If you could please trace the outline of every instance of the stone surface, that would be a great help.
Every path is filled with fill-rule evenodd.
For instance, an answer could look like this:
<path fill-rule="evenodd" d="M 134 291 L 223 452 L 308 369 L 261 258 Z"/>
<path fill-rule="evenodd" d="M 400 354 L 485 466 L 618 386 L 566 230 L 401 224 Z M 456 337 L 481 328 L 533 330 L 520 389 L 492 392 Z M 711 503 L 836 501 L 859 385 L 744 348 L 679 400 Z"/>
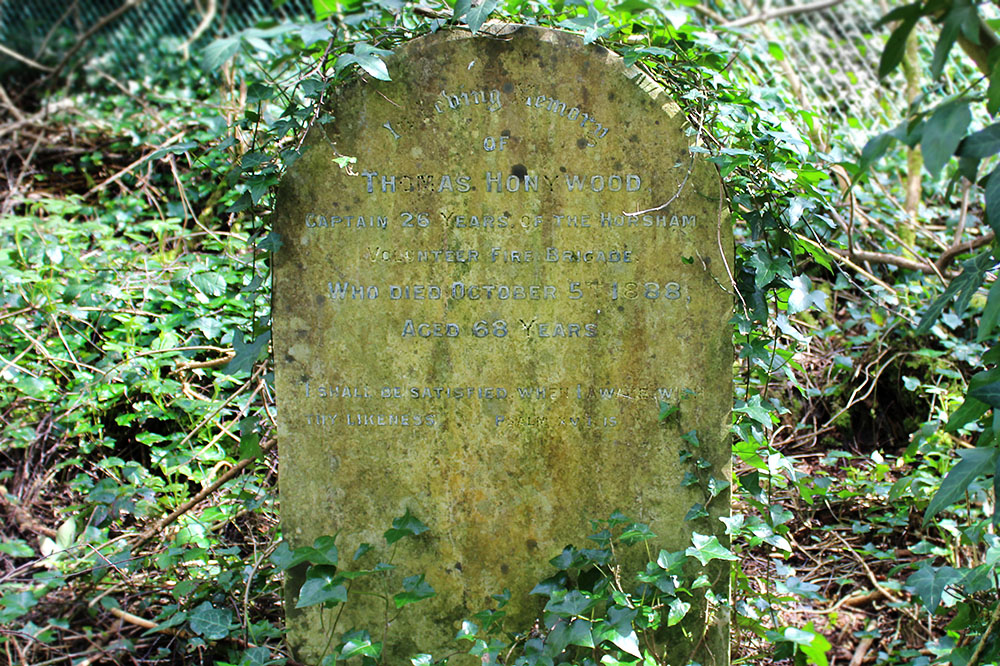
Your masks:
<path fill-rule="evenodd" d="M 688 149 L 693 134 L 674 104 L 651 80 L 604 48 L 583 45 L 579 36 L 536 28 L 505 27 L 475 38 L 464 32 L 437 33 L 406 44 L 387 62 L 393 81 L 357 83 L 335 100 L 335 122 L 317 130 L 282 184 L 274 223 L 283 243 L 275 259 L 273 322 L 281 461 L 280 486 L 284 533 L 294 546 L 308 545 L 319 535 L 336 534 L 345 557 L 364 541 L 379 545 L 392 519 L 409 510 L 431 528 L 418 539 L 401 541 L 395 561 L 402 576 L 423 571 L 438 595 L 402 614 L 387 634 L 391 655 L 415 648 L 440 654 L 463 618 L 489 605 L 489 595 L 512 589 L 512 625 L 530 626 L 541 600 L 526 593 L 552 569 L 547 562 L 569 543 L 585 546 L 591 519 L 606 518 L 616 509 L 651 525 L 665 548 L 684 548 L 691 534 L 684 516 L 701 495 L 681 486 L 680 434 L 695 429 L 717 476 L 729 476 L 728 420 L 731 403 L 731 233 L 717 170 Z M 317 663 L 328 641 L 317 613 L 288 611 L 290 641 L 305 661 Z M 378 636 L 385 610 L 360 600 L 338 629 L 367 625 Z M 701 530 L 715 530 L 729 508 L 727 493 L 714 502 Z M 658 423 L 659 401 L 681 404 L 679 425 Z M 702 663 L 726 663 L 724 626 Z M 347 169 L 338 167 L 337 157 L 357 158 Z"/>

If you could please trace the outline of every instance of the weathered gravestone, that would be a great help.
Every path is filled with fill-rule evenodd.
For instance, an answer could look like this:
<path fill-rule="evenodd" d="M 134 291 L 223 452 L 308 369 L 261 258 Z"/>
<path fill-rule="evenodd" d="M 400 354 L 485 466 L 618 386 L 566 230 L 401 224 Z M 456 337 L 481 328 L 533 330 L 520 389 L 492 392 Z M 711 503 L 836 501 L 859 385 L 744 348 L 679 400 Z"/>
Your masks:
<path fill-rule="evenodd" d="M 438 596 L 402 614 L 388 631 L 389 653 L 438 649 L 454 636 L 461 619 L 489 605 L 489 595 L 511 588 L 510 623 L 528 629 L 540 606 L 527 594 L 567 543 L 585 547 L 591 522 L 619 510 L 652 526 L 660 545 L 675 551 L 689 545 L 692 525 L 683 519 L 702 492 L 682 485 L 681 434 L 694 430 L 717 478 L 729 476 L 728 420 L 731 401 L 731 235 L 717 171 L 689 148 L 694 133 L 676 107 L 650 79 L 604 48 L 583 45 L 579 36 L 544 29 L 506 26 L 474 37 L 464 32 L 444 32 L 414 40 L 387 59 L 392 82 L 358 82 L 335 100 L 335 121 L 310 136 L 308 147 L 284 179 L 274 220 L 283 244 L 275 259 L 273 322 L 281 459 L 280 487 L 284 533 L 295 548 L 336 533 L 344 561 L 361 542 L 379 544 L 392 519 L 408 510 L 431 528 L 418 538 L 400 542 L 395 562 L 401 574 L 424 573 Z M 288 617 L 290 640 L 303 660 L 316 664 L 327 647 L 332 616 L 292 609 L 300 579 L 291 576 Z M 338 629 L 366 626 L 380 639 L 385 607 L 355 592 Z M 702 663 L 727 663 L 726 628 L 714 631 Z M 728 492 L 712 502 L 700 531 L 717 531 L 728 508 Z M 679 423 L 659 424 L 660 403 L 680 404 Z"/>

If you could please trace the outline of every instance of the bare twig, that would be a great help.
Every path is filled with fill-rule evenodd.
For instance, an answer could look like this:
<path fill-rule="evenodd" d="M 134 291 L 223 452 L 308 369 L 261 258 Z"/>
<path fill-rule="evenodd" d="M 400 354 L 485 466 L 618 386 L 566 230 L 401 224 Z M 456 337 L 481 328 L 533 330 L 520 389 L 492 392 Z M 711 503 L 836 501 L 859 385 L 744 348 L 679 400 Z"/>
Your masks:
<path fill-rule="evenodd" d="M 22 111 L 17 107 L 8 95 L 2 84 L 0 84 L 0 101 L 3 105 L 14 117 L 17 121 L 24 121 L 26 117 Z"/>
<path fill-rule="evenodd" d="M 208 6 L 204 15 L 198 26 L 185 42 L 181 45 L 180 49 L 185 59 L 189 58 L 189 48 L 208 28 L 214 19 L 217 13 L 217 0 L 208 0 Z"/>
<path fill-rule="evenodd" d="M 757 13 L 724 23 L 721 27 L 730 28 L 736 28 L 767 21 L 795 14 L 819 11 L 841 4 L 845 0 L 817 0 L 817 1 L 805 4 L 788 6 Z"/>
<path fill-rule="evenodd" d="M 864 662 L 871 647 L 874 642 L 874 637 L 870 635 L 862 639 L 858 644 L 849 663 L 849 666 L 861 666 Z M 875 623 L 871 622 L 868 626 L 868 630 L 871 631 L 875 628 Z"/>
<path fill-rule="evenodd" d="M 841 251 L 839 252 L 803 235 L 796 233 L 796 238 L 812 245 L 838 259 L 859 274 L 891 293 L 895 293 L 895 290 L 887 283 L 881 280 L 865 269 L 853 261 L 851 258 Z"/>
<path fill-rule="evenodd" d="M 978 237 L 967 242 L 956 244 L 947 249 L 941 256 L 936 263 L 940 270 L 947 268 L 954 260 L 959 255 L 989 244 L 995 239 L 995 233 L 991 230 L 982 236 Z"/>
<path fill-rule="evenodd" d="M 0 506 L 5 507 L 13 519 L 18 528 L 24 531 L 28 531 L 43 535 L 54 539 L 58 533 L 55 530 L 44 525 L 34 518 L 28 510 L 24 506 L 10 502 L 7 498 L 7 489 L 0 485 Z"/>
<path fill-rule="evenodd" d="M 980 639 L 973 654 L 969 660 L 967 666 L 976 666 L 1000 616 L 1000 603 L 998 603 L 991 616 L 990 621 L 986 629 Z"/>
<path fill-rule="evenodd" d="M 840 542 L 847 550 L 851 556 L 859 562 L 864 569 L 871 583 L 884 595 L 891 601 L 895 603 L 902 603 L 902 600 L 897 597 L 883 585 L 877 579 L 865 560 L 857 554 L 851 545 L 845 540 L 835 531 L 828 532 Z"/>
<path fill-rule="evenodd" d="M 5 55 L 37 69 L 47 72 L 53 72 L 54 70 L 31 59 L 16 52 L 11 49 L 0 44 L 0 54 Z"/>
<path fill-rule="evenodd" d="M 169 138 L 155 150 L 139 158 L 115 174 L 89 189 L 84 196 L 89 196 L 109 185 L 117 181 L 150 159 L 150 157 L 158 151 L 177 143 L 185 135 L 186 131 L 182 131 Z"/>
<path fill-rule="evenodd" d="M 190 500 L 145 530 L 139 537 L 133 545 L 133 550 L 136 550 L 158 535 L 164 529 L 220 488 L 224 484 L 241 473 L 244 469 L 258 459 L 254 457 L 243 459 L 222 475 L 213 483 L 201 491 Z M 276 439 L 261 443 L 261 454 L 267 453 L 276 443 Z"/>
<path fill-rule="evenodd" d="M 64 55 L 55 68 L 51 69 L 46 79 L 52 79 L 63 70 L 72 58 L 86 43 L 91 37 L 107 25 L 115 20 L 122 15 L 141 4 L 142 0 L 126 0 L 123 4 L 113 11 L 100 19 L 77 39 L 73 46 Z"/>

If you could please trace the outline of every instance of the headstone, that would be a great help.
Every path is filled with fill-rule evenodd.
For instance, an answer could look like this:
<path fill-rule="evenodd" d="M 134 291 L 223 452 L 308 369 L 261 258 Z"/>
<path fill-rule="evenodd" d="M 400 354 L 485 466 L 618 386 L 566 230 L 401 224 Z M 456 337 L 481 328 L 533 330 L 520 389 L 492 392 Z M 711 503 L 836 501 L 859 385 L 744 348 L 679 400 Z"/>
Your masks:
<path fill-rule="evenodd" d="M 401 542 L 394 562 L 404 574 L 423 573 L 438 595 L 396 620 L 387 635 L 389 653 L 442 650 L 468 615 L 490 605 L 490 595 L 512 590 L 509 622 L 528 630 L 540 607 L 530 588 L 553 570 L 547 562 L 569 544 L 585 547 L 591 521 L 617 511 L 650 525 L 664 548 L 689 546 L 692 525 L 684 519 L 702 491 L 682 485 L 681 434 L 694 430 L 716 477 L 728 478 L 732 366 L 730 277 L 732 236 L 718 172 L 692 147 L 698 133 L 659 86 L 611 52 L 571 34 L 540 28 L 504 26 L 479 33 L 441 32 L 411 41 L 387 60 L 392 82 L 365 80 L 346 89 L 331 107 L 336 120 L 314 131 L 303 154 L 283 179 L 274 221 L 282 243 L 274 265 L 273 337 L 278 407 L 281 509 L 284 534 L 296 548 L 335 533 L 345 560 L 361 542 L 379 544 L 392 519 L 409 511 L 431 528 L 418 538 Z M 317 664 L 329 644 L 329 619 L 293 609 L 298 584 L 292 577 L 287 614 L 291 642 L 303 661 Z M 380 639 L 386 611 L 357 596 L 339 627 L 368 626 Z M 711 504 L 702 529 L 717 531 L 729 509 L 727 491 Z M 728 663 L 724 626 L 713 633 L 715 649 L 702 663 Z M 660 404 L 680 405 L 679 424 L 659 423 Z"/>

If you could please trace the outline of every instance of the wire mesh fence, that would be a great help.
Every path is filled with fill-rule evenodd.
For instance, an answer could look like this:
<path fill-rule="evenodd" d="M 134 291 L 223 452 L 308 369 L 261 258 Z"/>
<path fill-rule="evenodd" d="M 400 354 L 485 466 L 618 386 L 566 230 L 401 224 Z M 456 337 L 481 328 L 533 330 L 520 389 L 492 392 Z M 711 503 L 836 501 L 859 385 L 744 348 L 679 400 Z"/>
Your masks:
<path fill-rule="evenodd" d="M 280 20 L 309 16 L 312 12 L 312 0 L 287 0 L 279 4 L 269 0 L 73 0 L 69 3 L 46 0 L 0 0 L 0 43 L 40 63 L 65 51 L 82 36 L 96 27 L 100 28 L 89 38 L 81 57 L 99 56 L 111 59 L 124 71 L 128 72 L 143 53 L 158 46 L 166 38 L 180 43 L 195 34 L 204 19 L 211 19 L 204 34 L 206 38 L 227 34 L 246 28 L 265 18 Z"/>

